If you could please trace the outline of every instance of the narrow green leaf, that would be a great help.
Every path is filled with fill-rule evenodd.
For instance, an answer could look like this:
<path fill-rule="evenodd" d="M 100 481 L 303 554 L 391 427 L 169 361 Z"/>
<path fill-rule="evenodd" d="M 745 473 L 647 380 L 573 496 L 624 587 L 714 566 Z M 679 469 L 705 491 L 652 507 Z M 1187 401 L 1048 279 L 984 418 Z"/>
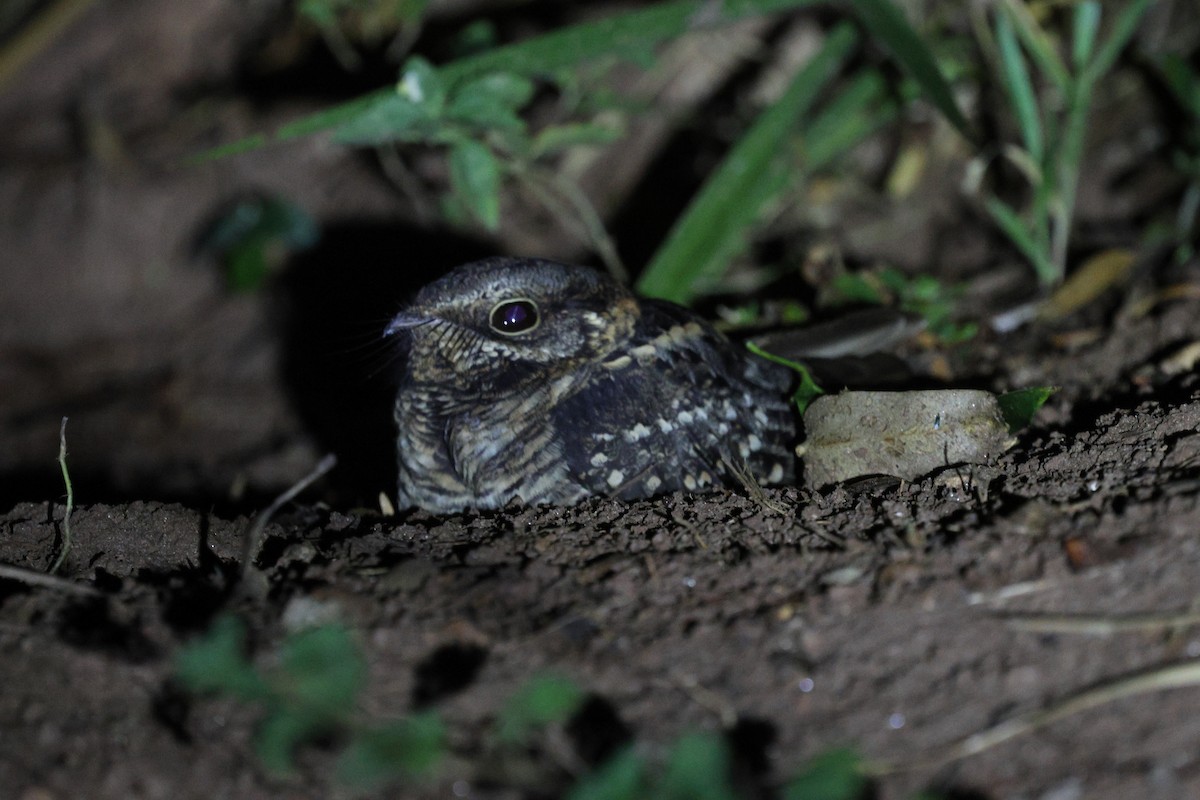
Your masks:
<path fill-rule="evenodd" d="M 1101 12 L 1099 3 L 1094 0 L 1086 0 L 1076 6 L 1073 21 L 1072 46 L 1072 61 L 1077 72 L 1083 69 L 1087 64 L 1091 57 L 1099 27 Z"/>
<path fill-rule="evenodd" d="M 1050 39 L 1037 23 L 1025 5 L 1018 0 L 1002 0 L 997 12 L 1010 20 L 1022 42 L 1042 71 L 1054 84 L 1057 90 L 1065 96 L 1070 90 L 1072 78 Z"/>
<path fill-rule="evenodd" d="M 811 172 L 822 169 L 880 127 L 896 114 L 896 104 L 884 96 L 886 87 L 880 74 L 873 70 L 864 70 L 856 75 L 804 129 L 804 170 Z"/>
<path fill-rule="evenodd" d="M 520 744 L 537 729 L 548 724 L 565 721 L 578 709 L 584 698 L 584 693 L 575 682 L 558 676 L 546 675 L 529 680 L 508 702 L 500 714 L 497 723 L 497 736 L 502 743 Z"/>
<path fill-rule="evenodd" d="M 489 230 L 495 230 L 499 224 L 499 194 L 501 171 L 497 159 L 486 146 L 472 139 L 463 139 L 452 146 L 449 156 L 449 173 L 452 190 L 458 200 L 466 205 L 477 220 Z"/>
<path fill-rule="evenodd" d="M 836 749 L 815 758 L 785 787 L 783 795 L 784 800 L 859 800 L 867 789 L 867 781 L 863 771 L 862 760 L 858 754 L 848 749 Z"/>
<path fill-rule="evenodd" d="M 914 80 L 928 99 L 955 127 L 966 140 L 974 142 L 977 137 L 955 99 L 952 90 L 938 66 L 932 52 L 908 22 L 900 8 L 890 0 L 854 0 L 853 4 L 859 17 L 875 38 L 889 49 L 898 62 Z"/>
<path fill-rule="evenodd" d="M 851 26 L 843 23 L 831 32 L 820 52 L 796 75 L 782 97 L 772 107 L 765 109 L 706 181 L 638 281 L 638 290 L 645 295 L 686 303 L 693 295 L 695 285 L 703 280 L 716 280 L 734 254 L 745 245 L 747 234 L 768 201 L 784 189 L 788 179 L 778 157 L 787 137 L 857 41 Z"/>
<path fill-rule="evenodd" d="M 1054 267 L 1047 254 L 1035 244 L 1030 231 L 1016 213 L 997 198 L 992 197 L 985 200 L 985 207 L 996 223 L 1034 268 L 1043 284 L 1054 284 L 1061 278 L 1059 271 Z"/>
<path fill-rule="evenodd" d="M 1005 85 L 1013 105 L 1026 150 L 1040 171 L 1045 151 L 1040 114 L 1032 83 L 1010 17 L 1001 13 L 996 20 L 996 35 Z"/>
<path fill-rule="evenodd" d="M 783 365 L 798 373 L 799 377 L 799 383 L 791 399 L 802 416 L 814 399 L 825 393 L 824 389 L 818 385 L 812 376 L 811 371 L 804 364 L 781 357 L 768 352 L 752 342 L 747 342 L 746 347 L 752 353 L 769 361 Z"/>
<path fill-rule="evenodd" d="M 1108 39 L 1101 45 L 1094 58 L 1080 77 L 1086 83 L 1093 83 L 1110 70 L 1121 52 L 1133 36 L 1143 16 L 1150 6 L 1150 0 L 1133 0 L 1118 16 Z"/>
<path fill-rule="evenodd" d="M 1167 53 L 1162 56 L 1159 62 L 1159 69 L 1172 93 L 1183 108 L 1200 122 L 1200 77 L 1184 59 L 1178 53 Z"/>
<path fill-rule="evenodd" d="M 551 77 L 560 70 L 573 68 L 584 62 L 620 54 L 643 52 L 658 43 L 695 29 L 714 27 L 748 17 L 816 4 L 816 0 L 730 0 L 717 4 L 701 0 L 675 0 L 654 4 L 638 10 L 564 28 L 518 43 L 501 47 L 444 66 L 444 77 L 451 83 L 484 73 L 500 70 L 531 76 Z"/>
<path fill-rule="evenodd" d="M 1033 387 L 1004 393 L 998 396 L 997 401 L 1009 432 L 1014 434 L 1027 427 L 1032 421 L 1036 413 L 1052 395 L 1058 391 L 1058 387 Z"/>

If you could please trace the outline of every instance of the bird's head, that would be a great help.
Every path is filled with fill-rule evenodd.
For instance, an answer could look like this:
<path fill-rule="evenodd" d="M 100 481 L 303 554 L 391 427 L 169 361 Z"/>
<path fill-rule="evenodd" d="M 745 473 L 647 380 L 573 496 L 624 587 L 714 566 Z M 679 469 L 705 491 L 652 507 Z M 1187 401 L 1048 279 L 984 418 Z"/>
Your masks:
<path fill-rule="evenodd" d="M 386 330 L 387 335 L 407 334 L 411 339 L 408 358 L 409 380 L 419 383 L 447 383 L 492 392 L 522 386 L 528 380 L 549 380 L 604 357 L 630 336 L 639 317 L 638 303 L 627 289 L 598 271 L 539 259 L 493 258 L 460 266 L 422 289 L 408 306 L 394 317 Z"/>

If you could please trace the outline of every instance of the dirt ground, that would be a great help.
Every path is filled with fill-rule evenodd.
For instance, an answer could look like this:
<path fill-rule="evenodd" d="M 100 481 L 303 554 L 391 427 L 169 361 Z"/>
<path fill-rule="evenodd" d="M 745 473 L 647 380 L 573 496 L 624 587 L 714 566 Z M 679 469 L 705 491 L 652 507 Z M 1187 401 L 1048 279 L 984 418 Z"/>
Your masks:
<path fill-rule="evenodd" d="M 335 85 L 305 84 L 302 70 L 238 78 L 280 15 L 275 3 L 196 0 L 184 16 L 167 0 L 99 2 L 0 92 L 0 564 L 45 572 L 60 545 L 65 497 L 56 459 L 64 415 L 75 498 L 72 547 L 59 574 L 94 595 L 0 577 L 0 783 L 13 798 L 326 797 L 345 793 L 330 783 L 328 747 L 305 748 L 297 778 L 269 777 L 251 752 L 257 714 L 232 700 L 189 697 L 172 679 L 172 655 L 226 610 L 249 621 L 255 655 L 266 658 L 298 615 L 319 612 L 354 630 L 370 665 L 363 714 L 381 720 L 432 707 L 450 731 L 450 758 L 430 785 L 392 787 L 382 797 L 559 797 L 577 772 L 629 741 L 652 754 L 688 731 L 724 731 L 748 795 L 766 797 L 810 758 L 843 744 L 892 769 L 875 780 L 874 796 L 901 799 L 927 788 L 958 798 L 1200 798 L 1200 689 L 1193 685 L 1109 700 L 961 759 L 944 757 L 962 739 L 1118 679 L 1200 660 L 1200 625 L 1170 619 L 1199 610 L 1200 552 L 1200 382 L 1184 350 L 1200 341 L 1200 268 L 1193 262 L 1161 269 L 1063 320 L 1002 335 L 988 330 L 958 348 L 908 353 L 950 384 L 999 390 L 1043 384 L 1062 388 L 998 463 L 952 468 L 919 481 L 869 480 L 820 491 L 768 490 L 765 503 L 738 491 L 440 517 L 415 510 L 388 517 L 371 510 L 394 483 L 388 354 L 377 334 L 406 294 L 441 269 L 495 251 L 584 259 L 578 245 L 550 235 L 530 246 L 528 229 L 475 240 L 423 225 L 366 157 L 315 138 L 192 167 L 183 157 L 384 83 L 369 71 Z M 251 191 L 285 195 L 322 223 L 322 238 L 259 293 L 230 294 L 216 266 L 193 250 L 198 234 L 223 205 Z M 932 178 L 915 196 L 890 208 L 849 203 L 841 247 L 866 262 L 889 238 L 930 269 L 985 264 L 997 241 Z M 530 676 L 548 671 L 573 678 L 592 698 L 552 752 L 533 751 L 521 765 L 496 760 L 486 731 L 501 706 Z M 329 452 L 339 455 L 338 469 L 269 522 L 259 562 L 270 590 L 261 596 L 234 592 L 248 519 Z M 1084 225 L 1101 244 L 1165 191 L 1148 178 L 1081 202 Z M 1118 122 L 1105 154 L 1128 163 Z"/>

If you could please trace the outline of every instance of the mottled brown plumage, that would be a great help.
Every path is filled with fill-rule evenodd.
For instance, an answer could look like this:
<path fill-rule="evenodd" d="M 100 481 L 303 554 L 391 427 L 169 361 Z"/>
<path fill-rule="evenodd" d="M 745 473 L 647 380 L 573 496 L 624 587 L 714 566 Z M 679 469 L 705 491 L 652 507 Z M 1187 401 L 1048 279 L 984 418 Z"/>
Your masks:
<path fill-rule="evenodd" d="M 528 504 L 570 504 L 593 495 L 639 498 L 676 490 L 738 484 L 749 476 L 762 484 L 778 484 L 794 478 L 795 416 L 787 395 L 793 377 L 788 369 L 755 357 L 685 308 L 662 301 L 639 299 L 607 276 L 589 269 L 533 259 L 496 258 L 461 266 L 423 289 L 387 330 L 407 337 L 407 363 L 394 411 L 398 426 L 399 504 L 439 511 L 500 507 L 515 499 Z"/>

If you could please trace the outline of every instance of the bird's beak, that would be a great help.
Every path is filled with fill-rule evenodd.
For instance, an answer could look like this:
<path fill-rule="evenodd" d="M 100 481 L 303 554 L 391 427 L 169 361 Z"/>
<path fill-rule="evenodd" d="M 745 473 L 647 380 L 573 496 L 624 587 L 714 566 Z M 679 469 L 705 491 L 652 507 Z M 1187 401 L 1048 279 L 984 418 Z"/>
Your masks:
<path fill-rule="evenodd" d="M 429 324 L 435 321 L 434 317 L 406 312 L 401 312 L 392 319 L 384 331 L 384 336 L 389 336 L 393 335 L 399 331 L 418 327 L 422 325 Z"/>

